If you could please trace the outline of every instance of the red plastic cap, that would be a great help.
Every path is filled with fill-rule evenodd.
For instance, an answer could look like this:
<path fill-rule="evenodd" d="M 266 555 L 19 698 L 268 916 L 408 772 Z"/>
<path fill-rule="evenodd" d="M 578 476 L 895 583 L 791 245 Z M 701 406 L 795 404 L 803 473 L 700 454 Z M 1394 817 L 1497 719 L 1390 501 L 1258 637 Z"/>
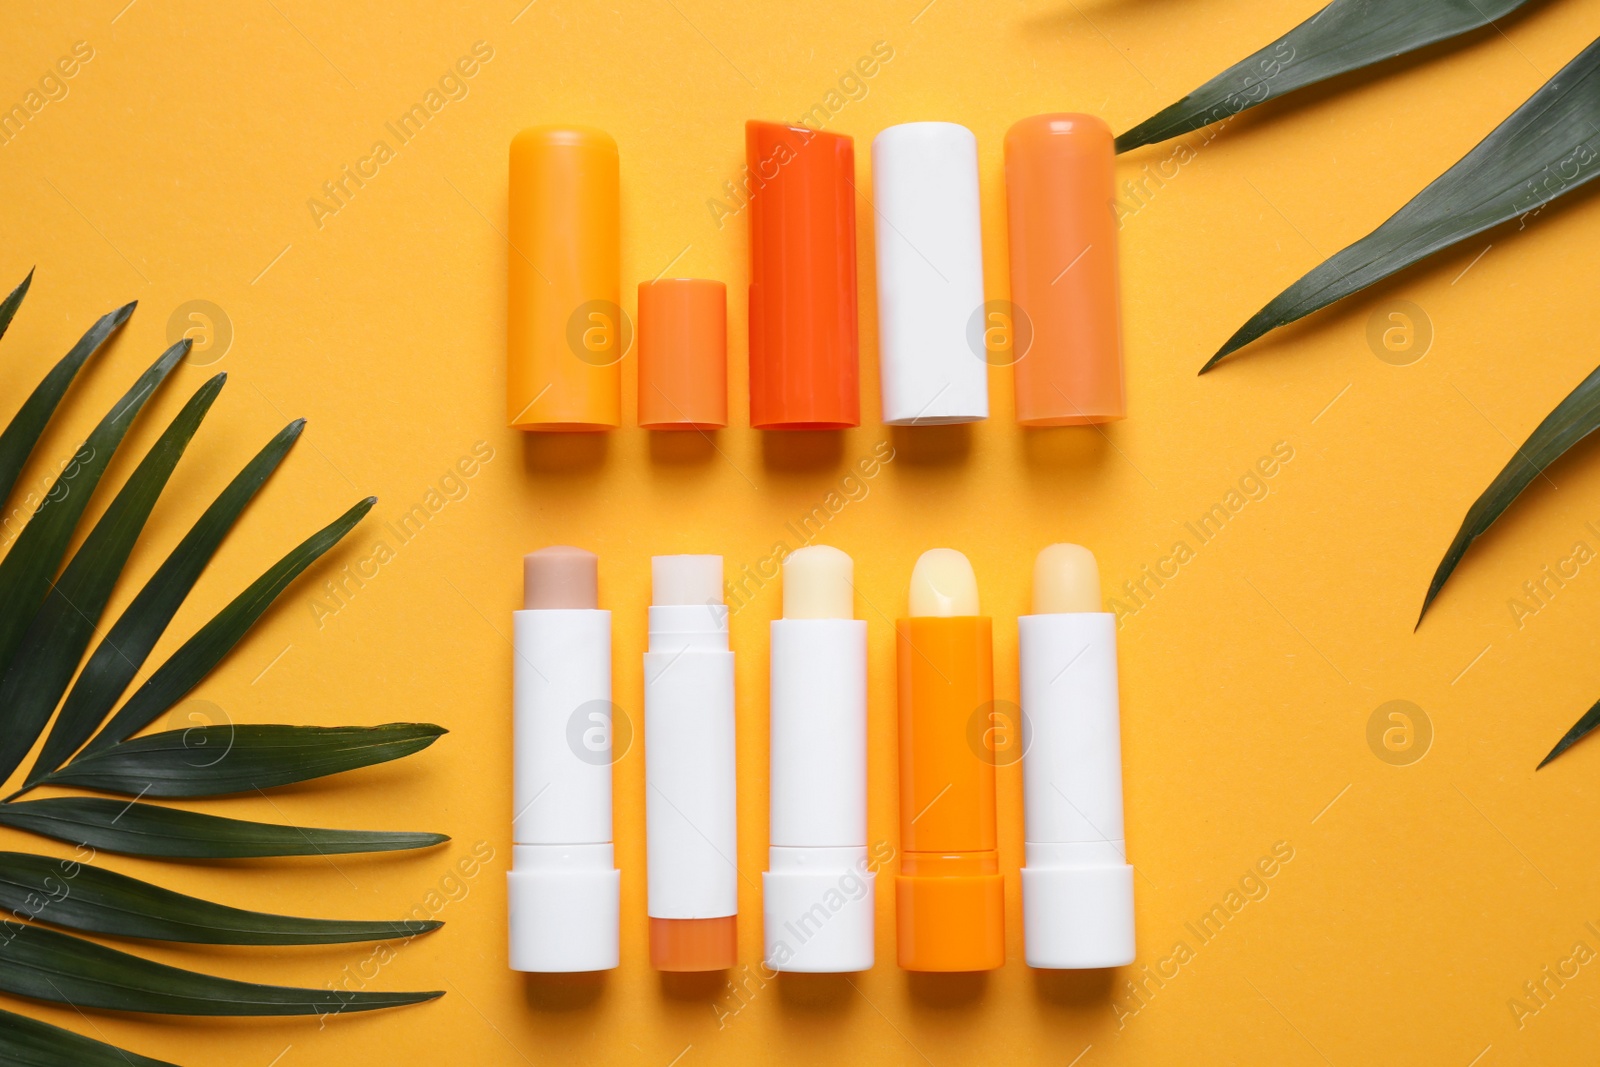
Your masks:
<path fill-rule="evenodd" d="M 752 426 L 762 429 L 835 429 L 859 426 L 854 157 L 851 137 L 782 124 L 752 121 L 746 123 L 747 170 L 750 187 L 750 398 Z"/>

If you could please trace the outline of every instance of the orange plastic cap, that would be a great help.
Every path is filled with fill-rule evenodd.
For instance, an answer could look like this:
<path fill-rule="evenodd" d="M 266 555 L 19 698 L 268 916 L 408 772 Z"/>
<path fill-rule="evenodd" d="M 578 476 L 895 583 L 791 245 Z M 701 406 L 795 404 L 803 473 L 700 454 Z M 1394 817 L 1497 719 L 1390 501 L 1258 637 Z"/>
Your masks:
<path fill-rule="evenodd" d="M 616 143 L 600 130 L 544 126 L 524 130 L 511 141 L 508 210 L 508 315 L 507 412 L 509 425 L 516 429 L 554 431 L 609 429 L 620 423 L 620 361 L 631 343 L 630 326 L 619 304 L 619 162 Z"/>
<path fill-rule="evenodd" d="M 719 281 L 699 279 L 665 279 L 640 284 L 638 292 L 639 396 L 639 423 L 644 428 L 658 430 L 690 429 L 703 431 L 727 426 L 726 317 L 726 287 Z"/>
<path fill-rule="evenodd" d="M 649 945 L 651 965 L 657 970 L 679 972 L 709 971 L 730 968 L 737 963 L 737 921 L 735 915 L 700 919 L 679 919 L 649 918 Z"/>
<path fill-rule="evenodd" d="M 854 159 L 852 138 L 798 126 L 752 121 L 745 124 L 750 219 L 749 366 L 751 423 L 759 429 L 839 429 L 860 425 L 858 366 Z"/>
<path fill-rule="evenodd" d="M 1004 146 L 1015 337 L 1032 339 L 1015 364 L 1015 396 L 1018 422 L 1031 426 L 1081 425 L 1118 420 L 1126 416 L 1114 206 L 1114 143 L 1111 129 L 1098 117 L 1079 114 L 1051 114 L 1022 119 L 1008 131 Z"/>

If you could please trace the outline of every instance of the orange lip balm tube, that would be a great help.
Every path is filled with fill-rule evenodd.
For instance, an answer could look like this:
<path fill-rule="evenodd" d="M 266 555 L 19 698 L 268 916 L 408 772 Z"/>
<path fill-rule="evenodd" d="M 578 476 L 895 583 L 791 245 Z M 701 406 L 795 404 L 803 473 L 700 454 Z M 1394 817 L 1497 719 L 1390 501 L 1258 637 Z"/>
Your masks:
<path fill-rule="evenodd" d="M 612 429 L 620 423 L 620 363 L 631 342 L 631 327 L 620 308 L 619 161 L 613 138 L 596 129 L 543 126 L 523 130 L 511 141 L 508 210 L 507 418 L 511 428 L 533 431 L 580 431 Z"/>
<path fill-rule="evenodd" d="M 987 725 L 993 700 L 992 627 L 989 617 L 979 615 L 977 586 L 971 565 L 959 551 L 935 548 L 921 555 L 912 573 L 908 617 L 897 621 L 901 866 L 896 882 L 897 955 L 900 967 L 915 971 L 977 971 L 999 968 L 1005 963 L 1003 878 L 998 866 L 995 773 L 992 751 L 969 728 L 975 720 Z"/>
<path fill-rule="evenodd" d="M 857 282 L 853 140 L 848 136 L 769 122 L 751 121 L 746 124 L 747 167 L 750 177 L 749 391 L 752 427 L 769 430 L 838 429 L 859 426 Z"/>
<path fill-rule="evenodd" d="M 1126 408 L 1120 317 L 1114 197 L 1114 141 L 1110 128 L 1098 117 L 1080 114 L 1046 114 L 1023 119 L 1009 129 L 1004 143 L 1014 336 L 1032 340 L 1014 365 L 1017 421 L 1026 427 L 1096 424 L 1124 419 Z"/>

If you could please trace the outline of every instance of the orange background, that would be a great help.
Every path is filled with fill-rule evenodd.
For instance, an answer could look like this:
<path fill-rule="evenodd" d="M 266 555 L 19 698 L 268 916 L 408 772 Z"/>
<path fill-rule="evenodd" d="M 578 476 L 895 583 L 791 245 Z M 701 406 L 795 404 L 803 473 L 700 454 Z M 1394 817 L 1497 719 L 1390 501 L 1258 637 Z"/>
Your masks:
<path fill-rule="evenodd" d="M 227 543 L 152 659 L 154 664 L 281 552 L 369 492 L 377 509 L 173 715 L 329 724 L 431 719 L 453 731 L 424 755 L 322 784 L 200 808 L 302 824 L 443 830 L 452 843 L 422 854 L 194 867 L 114 858 L 107 865 L 232 904 L 335 916 L 396 917 L 419 905 L 448 924 L 364 971 L 370 989 L 443 988 L 440 1002 L 327 1022 L 150 1020 L 26 1005 L 60 1024 L 180 1063 L 537 1062 L 679 1063 L 1029 1061 L 1542 1064 L 1593 1055 L 1600 975 L 1591 961 L 1519 1019 L 1507 1003 L 1582 943 L 1600 951 L 1595 740 L 1535 775 L 1534 764 L 1600 692 L 1594 654 L 1600 579 L 1587 564 L 1531 615 L 1508 604 L 1579 542 L 1600 547 L 1600 466 L 1584 447 L 1474 549 L 1418 634 L 1411 629 L 1428 578 L 1467 506 L 1522 439 L 1593 366 L 1593 258 L 1600 208 L 1591 194 L 1489 234 L 1259 345 L 1202 379 L 1193 372 L 1242 320 L 1305 270 L 1384 220 L 1600 33 L 1600 12 L 1578 0 L 1550 0 L 1497 31 L 1249 115 L 1163 170 L 1171 144 L 1118 161 L 1130 419 L 1107 429 L 1018 430 L 1008 369 L 991 371 L 993 419 L 972 429 L 891 432 L 878 425 L 871 226 L 859 226 L 864 427 L 840 434 L 762 435 L 747 429 L 744 300 L 730 299 L 732 428 L 705 439 L 639 431 L 629 364 L 622 430 L 603 437 L 526 437 L 503 428 L 506 151 L 515 130 L 539 122 L 589 123 L 612 132 L 622 153 L 624 299 L 662 270 L 745 285 L 746 220 L 707 208 L 742 167 L 744 119 L 796 119 L 822 101 L 832 129 L 857 137 L 859 188 L 870 196 L 869 138 L 888 124 L 933 117 L 968 124 L 979 137 L 988 295 L 1007 294 L 1000 141 L 1011 122 L 1038 111 L 1093 110 L 1123 130 L 1314 12 L 1317 0 L 718 4 L 713 0 L 464 4 L 115 1 L 10 14 L 0 49 L 0 107 L 20 101 L 78 40 L 95 54 L 0 152 L 7 232 L 0 282 L 40 272 L 0 358 L 8 410 L 97 315 L 135 296 L 141 307 L 110 353 L 85 375 L 21 485 L 34 488 L 166 342 L 172 312 L 197 298 L 220 307 L 235 336 L 181 370 L 138 425 L 111 486 L 206 374 L 227 369 L 230 382 L 175 477 L 111 609 L 117 612 L 218 489 L 289 418 L 309 416 L 308 434 Z M 879 887 L 880 966 L 859 977 L 765 981 L 756 973 L 766 813 L 765 628 L 780 599 L 769 583 L 733 619 L 740 702 L 741 957 L 752 970 L 708 979 L 664 979 L 645 965 L 643 753 L 636 742 L 616 766 L 617 843 L 624 891 L 623 967 L 599 979 L 528 980 L 505 969 L 503 876 L 508 859 L 510 619 L 524 550 L 569 541 L 601 553 L 604 602 L 616 612 L 616 700 L 637 717 L 650 555 L 724 552 L 731 576 L 795 537 L 784 526 L 837 492 L 844 501 L 819 538 L 855 555 L 871 644 L 871 836 L 896 846 L 892 626 L 915 555 L 939 544 L 968 552 L 995 620 L 998 695 L 1016 697 L 1015 633 L 1036 549 L 1058 539 L 1092 546 L 1112 594 L 1187 541 L 1192 553 L 1121 628 L 1129 853 L 1138 870 L 1139 965 L 1112 973 L 1038 974 L 1022 966 L 1015 869 L 1022 853 L 1019 768 L 998 774 L 1010 963 L 986 978 L 918 978 L 894 968 L 887 878 Z M 148 951 L 216 973 L 319 986 L 362 971 L 369 948 Z M 494 53 L 406 144 L 385 129 L 481 40 Z M 1427 755 L 1368 746 L 1368 720 L 1390 700 L 1413 701 L 1432 727 Z M 388 530 L 481 441 L 493 455 L 408 542 Z M 1403 300 L 1432 331 L 1427 353 L 1377 358 L 1367 336 Z M 391 155 L 334 213 L 307 204 L 383 139 Z M 394 556 L 332 613 L 318 589 L 383 541 Z M 1253 492 L 1205 544 L 1184 528 L 1241 485 Z M 879 41 L 894 57 L 830 102 L 844 72 Z M 1237 889 L 1237 911 L 1207 943 L 1186 928 Z M 870 480 L 846 481 L 886 441 L 894 456 Z M 1245 476 L 1276 449 L 1293 455 L 1259 483 Z M 63 849 L 8 832 L 5 848 Z M 1278 849 L 1272 877 L 1240 882 Z"/>

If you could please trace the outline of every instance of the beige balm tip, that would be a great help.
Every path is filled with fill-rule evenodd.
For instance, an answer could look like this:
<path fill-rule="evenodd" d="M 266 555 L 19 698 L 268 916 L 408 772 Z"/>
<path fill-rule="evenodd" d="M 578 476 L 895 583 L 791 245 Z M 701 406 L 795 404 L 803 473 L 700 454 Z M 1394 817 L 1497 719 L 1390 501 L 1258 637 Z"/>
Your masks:
<path fill-rule="evenodd" d="M 584 549 L 568 546 L 552 546 L 524 555 L 524 609 L 595 609 L 598 605 L 597 555 Z"/>
<path fill-rule="evenodd" d="M 851 619 L 854 615 L 853 561 L 850 556 L 837 548 L 819 545 L 803 547 L 789 554 L 782 565 L 782 616 L 786 619 Z"/>
<path fill-rule="evenodd" d="M 1034 572 L 1033 614 L 1094 613 L 1102 611 L 1100 578 L 1097 563 L 1093 554 L 1084 546 L 1068 543 L 1057 543 L 1044 548 L 1037 557 Z"/>
<path fill-rule="evenodd" d="M 721 604 L 724 600 L 723 581 L 723 558 L 719 555 L 671 555 L 652 557 L 652 604 L 656 606 Z"/>
<path fill-rule="evenodd" d="M 975 575 L 969 560 L 959 551 L 945 548 L 927 550 L 919 558 L 913 569 L 909 593 L 909 615 L 913 617 L 941 617 L 974 616 L 979 614 L 979 599 Z"/>

